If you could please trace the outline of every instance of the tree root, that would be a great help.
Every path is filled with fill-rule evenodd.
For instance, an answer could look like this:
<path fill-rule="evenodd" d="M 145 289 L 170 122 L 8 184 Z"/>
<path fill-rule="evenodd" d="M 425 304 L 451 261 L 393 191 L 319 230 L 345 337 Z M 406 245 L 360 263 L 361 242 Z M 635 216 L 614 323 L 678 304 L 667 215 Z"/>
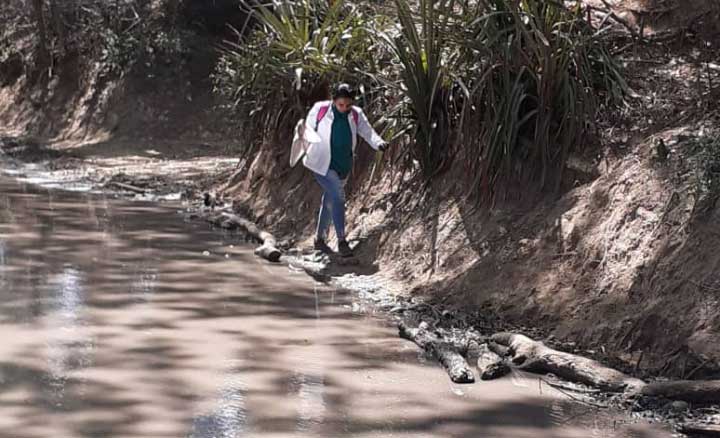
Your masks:
<path fill-rule="evenodd" d="M 416 328 L 409 327 L 403 322 L 398 323 L 399 333 L 401 337 L 412 341 L 425 350 L 431 353 L 446 369 L 451 379 L 454 383 L 474 383 L 475 379 L 474 375 L 465 359 L 452 344 L 441 340 L 437 335 L 429 330 L 427 323 L 422 323 Z"/>

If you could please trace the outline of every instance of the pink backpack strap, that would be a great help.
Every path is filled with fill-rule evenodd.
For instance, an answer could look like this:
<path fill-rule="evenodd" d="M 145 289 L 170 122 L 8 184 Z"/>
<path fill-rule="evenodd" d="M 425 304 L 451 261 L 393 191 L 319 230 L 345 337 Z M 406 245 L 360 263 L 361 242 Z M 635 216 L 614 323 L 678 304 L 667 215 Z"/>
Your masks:
<path fill-rule="evenodd" d="M 326 105 L 321 107 L 318 112 L 316 122 L 316 130 L 318 127 L 320 122 L 326 115 L 330 108 L 330 105 Z M 358 126 L 359 120 L 359 114 L 357 110 L 353 109 L 351 111 L 354 122 L 356 126 Z"/>
<path fill-rule="evenodd" d="M 318 112 L 316 122 L 316 130 L 318 127 L 320 122 L 326 115 L 330 107 L 330 105 L 326 105 L 321 107 Z"/>

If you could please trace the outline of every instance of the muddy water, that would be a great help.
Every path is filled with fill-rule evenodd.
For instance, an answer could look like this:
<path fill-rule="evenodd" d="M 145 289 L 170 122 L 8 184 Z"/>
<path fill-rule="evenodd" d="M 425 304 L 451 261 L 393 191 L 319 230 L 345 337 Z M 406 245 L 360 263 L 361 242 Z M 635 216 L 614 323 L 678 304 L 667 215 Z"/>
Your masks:
<path fill-rule="evenodd" d="M 353 314 L 350 297 L 314 283 L 304 276 L 257 260 L 248 247 L 235 246 L 235 237 L 212 232 L 202 224 L 183 223 L 175 208 L 141 203 L 125 203 L 95 195 L 50 191 L 0 178 L 0 437 L 190 437 L 194 438 L 279 437 L 533 437 L 661 437 L 670 435 L 646 425 L 630 424 L 625 417 L 597 411 L 575 403 L 528 375 L 518 374 L 500 381 L 464 386 L 453 385 L 433 361 L 424 359 L 413 345 L 397 338 L 395 330 L 380 318 Z"/>

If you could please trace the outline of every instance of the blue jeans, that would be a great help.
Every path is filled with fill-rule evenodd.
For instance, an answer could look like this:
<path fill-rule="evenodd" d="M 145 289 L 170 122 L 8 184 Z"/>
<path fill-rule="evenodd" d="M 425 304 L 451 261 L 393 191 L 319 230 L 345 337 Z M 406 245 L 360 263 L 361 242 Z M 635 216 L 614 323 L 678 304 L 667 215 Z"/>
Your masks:
<path fill-rule="evenodd" d="M 314 173 L 315 178 L 323 190 L 322 202 L 319 214 L 316 235 L 318 239 L 325 240 L 331 219 L 334 225 L 337 237 L 339 241 L 345 240 L 345 200 L 344 185 L 345 181 L 341 179 L 335 170 L 329 170 L 325 176 Z"/>

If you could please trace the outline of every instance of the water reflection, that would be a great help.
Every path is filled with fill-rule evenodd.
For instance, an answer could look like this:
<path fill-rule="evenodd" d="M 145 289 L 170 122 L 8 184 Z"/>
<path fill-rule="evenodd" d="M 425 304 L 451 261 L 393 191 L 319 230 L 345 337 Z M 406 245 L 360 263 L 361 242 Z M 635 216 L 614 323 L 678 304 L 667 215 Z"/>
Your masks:
<path fill-rule="evenodd" d="M 325 367 L 320 361 L 304 360 L 300 362 L 300 368 L 294 372 L 290 380 L 290 384 L 291 392 L 296 394 L 298 401 L 297 407 L 296 428 L 296 432 L 318 432 L 318 428 L 324 423 L 327 408 L 325 398 L 326 387 L 325 384 Z"/>
<path fill-rule="evenodd" d="M 131 275 L 132 281 L 130 285 L 130 295 L 137 301 L 149 301 L 152 297 L 155 291 L 158 277 L 158 271 L 156 268 L 149 266 L 147 262 L 144 262 L 133 266 L 133 271 Z"/>
<path fill-rule="evenodd" d="M 226 374 L 215 408 L 210 413 L 195 417 L 192 422 L 192 428 L 187 438 L 236 438 L 244 436 L 247 432 L 248 414 L 245 403 L 246 397 L 246 386 L 237 373 Z"/>
<path fill-rule="evenodd" d="M 65 265 L 61 273 L 51 276 L 48 283 L 53 301 L 52 310 L 44 320 L 49 332 L 46 347 L 47 376 L 50 390 L 53 401 L 56 406 L 60 406 L 64 403 L 66 385 L 73 371 L 91 366 L 92 362 L 93 341 L 86 335 L 82 318 L 85 297 L 83 273 L 71 265 Z"/>
<path fill-rule="evenodd" d="M 0 239 L 0 288 L 4 289 L 7 285 L 6 260 L 6 247 L 5 240 Z"/>

